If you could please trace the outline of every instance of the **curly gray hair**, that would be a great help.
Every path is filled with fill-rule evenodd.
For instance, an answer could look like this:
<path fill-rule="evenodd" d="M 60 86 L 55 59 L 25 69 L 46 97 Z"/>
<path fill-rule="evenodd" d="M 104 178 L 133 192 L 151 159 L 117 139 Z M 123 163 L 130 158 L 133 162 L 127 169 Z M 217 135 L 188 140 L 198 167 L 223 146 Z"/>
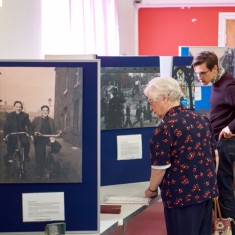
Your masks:
<path fill-rule="evenodd" d="M 144 94 L 148 97 L 151 96 L 153 100 L 156 100 L 158 97 L 163 96 L 168 96 L 169 100 L 180 100 L 180 99 L 183 95 L 178 81 L 173 78 L 169 77 L 156 77 L 149 81 L 149 82 L 145 88 L 144 90 Z"/>

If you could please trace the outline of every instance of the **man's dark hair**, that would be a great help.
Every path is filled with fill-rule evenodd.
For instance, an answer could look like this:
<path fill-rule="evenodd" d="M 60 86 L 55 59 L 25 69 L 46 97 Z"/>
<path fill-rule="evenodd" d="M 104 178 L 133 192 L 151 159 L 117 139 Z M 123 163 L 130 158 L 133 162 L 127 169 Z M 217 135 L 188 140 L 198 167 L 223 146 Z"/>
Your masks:
<path fill-rule="evenodd" d="M 50 110 L 50 109 L 48 105 L 42 105 L 41 107 L 41 111 L 43 108 L 47 108 L 49 112 Z"/>
<path fill-rule="evenodd" d="M 23 103 L 20 101 L 15 101 L 14 103 L 14 107 L 17 103 L 20 104 L 22 109 L 23 109 Z"/>
<path fill-rule="evenodd" d="M 204 63 L 206 63 L 207 68 L 210 70 L 212 70 L 216 64 L 218 68 L 219 67 L 218 64 L 218 58 L 216 54 L 214 52 L 210 51 L 202 51 L 204 52 L 200 52 L 194 56 L 191 66 L 193 70 L 195 66 L 200 65 Z"/>

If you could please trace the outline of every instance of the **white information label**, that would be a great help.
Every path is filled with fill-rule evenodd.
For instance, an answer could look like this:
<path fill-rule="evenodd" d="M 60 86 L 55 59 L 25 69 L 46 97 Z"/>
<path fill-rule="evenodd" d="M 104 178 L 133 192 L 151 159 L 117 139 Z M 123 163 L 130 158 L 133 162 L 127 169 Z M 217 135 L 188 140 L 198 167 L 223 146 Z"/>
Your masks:
<path fill-rule="evenodd" d="M 138 135 L 129 135 L 117 136 L 117 150 L 118 160 L 140 159 L 142 158 L 142 139 L 140 134 L 136 134 Z"/>
<path fill-rule="evenodd" d="M 55 193 L 26 193 L 22 195 L 23 209 L 23 222 L 56 221 L 63 221 L 65 220 L 64 211 L 64 193 L 62 192 L 57 192 Z"/>

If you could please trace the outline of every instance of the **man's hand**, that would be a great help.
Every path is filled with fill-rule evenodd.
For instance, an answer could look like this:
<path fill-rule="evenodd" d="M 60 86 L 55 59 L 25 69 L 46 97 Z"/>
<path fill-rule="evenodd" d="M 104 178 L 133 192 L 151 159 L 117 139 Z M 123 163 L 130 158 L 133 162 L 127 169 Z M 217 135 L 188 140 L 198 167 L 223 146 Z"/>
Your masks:
<path fill-rule="evenodd" d="M 228 126 L 224 128 L 223 128 L 219 135 L 218 140 L 221 140 L 222 138 L 223 137 L 227 139 L 227 138 L 231 138 L 231 137 L 235 136 L 235 134 L 232 134 L 232 133 L 229 128 Z"/>
<path fill-rule="evenodd" d="M 55 138 L 54 137 L 50 137 L 49 139 L 51 143 L 54 143 L 55 142 Z"/>

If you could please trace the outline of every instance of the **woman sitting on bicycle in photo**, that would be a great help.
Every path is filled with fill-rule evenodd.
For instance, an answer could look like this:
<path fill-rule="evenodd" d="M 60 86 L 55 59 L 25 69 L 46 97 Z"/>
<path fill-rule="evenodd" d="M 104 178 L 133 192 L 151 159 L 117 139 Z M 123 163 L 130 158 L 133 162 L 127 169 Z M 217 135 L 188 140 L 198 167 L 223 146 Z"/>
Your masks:
<path fill-rule="evenodd" d="M 42 178 L 44 174 L 45 167 L 46 161 L 46 154 L 47 156 L 46 149 L 47 145 L 51 145 L 51 150 L 53 153 L 57 153 L 61 150 L 61 146 L 59 142 L 54 139 L 56 138 L 49 136 L 52 135 L 58 134 L 58 132 L 55 126 L 55 122 L 52 118 L 48 116 L 50 111 L 50 110 L 49 106 L 45 105 L 44 104 L 41 108 L 41 116 L 35 117 L 33 121 L 32 120 L 32 125 L 34 133 L 35 158 L 36 164 L 36 173 L 38 178 Z M 61 133 L 63 132 L 59 132 L 59 134 Z M 46 135 L 47 137 L 44 136 Z"/>
<path fill-rule="evenodd" d="M 26 134 L 22 134 L 19 136 L 19 140 L 21 145 L 24 149 L 24 160 L 27 162 L 31 161 L 30 160 L 29 156 L 30 144 L 30 139 L 28 135 L 33 139 L 33 134 L 31 122 L 30 122 L 28 114 L 22 111 L 23 109 L 23 103 L 20 101 L 15 101 L 14 104 L 14 111 L 8 114 L 5 121 L 3 129 L 4 139 L 7 135 L 8 137 L 6 142 L 7 146 L 7 153 L 5 156 L 6 164 L 10 161 L 13 154 L 17 146 L 17 135 L 10 135 L 11 133 L 22 132 L 26 132 Z"/>

